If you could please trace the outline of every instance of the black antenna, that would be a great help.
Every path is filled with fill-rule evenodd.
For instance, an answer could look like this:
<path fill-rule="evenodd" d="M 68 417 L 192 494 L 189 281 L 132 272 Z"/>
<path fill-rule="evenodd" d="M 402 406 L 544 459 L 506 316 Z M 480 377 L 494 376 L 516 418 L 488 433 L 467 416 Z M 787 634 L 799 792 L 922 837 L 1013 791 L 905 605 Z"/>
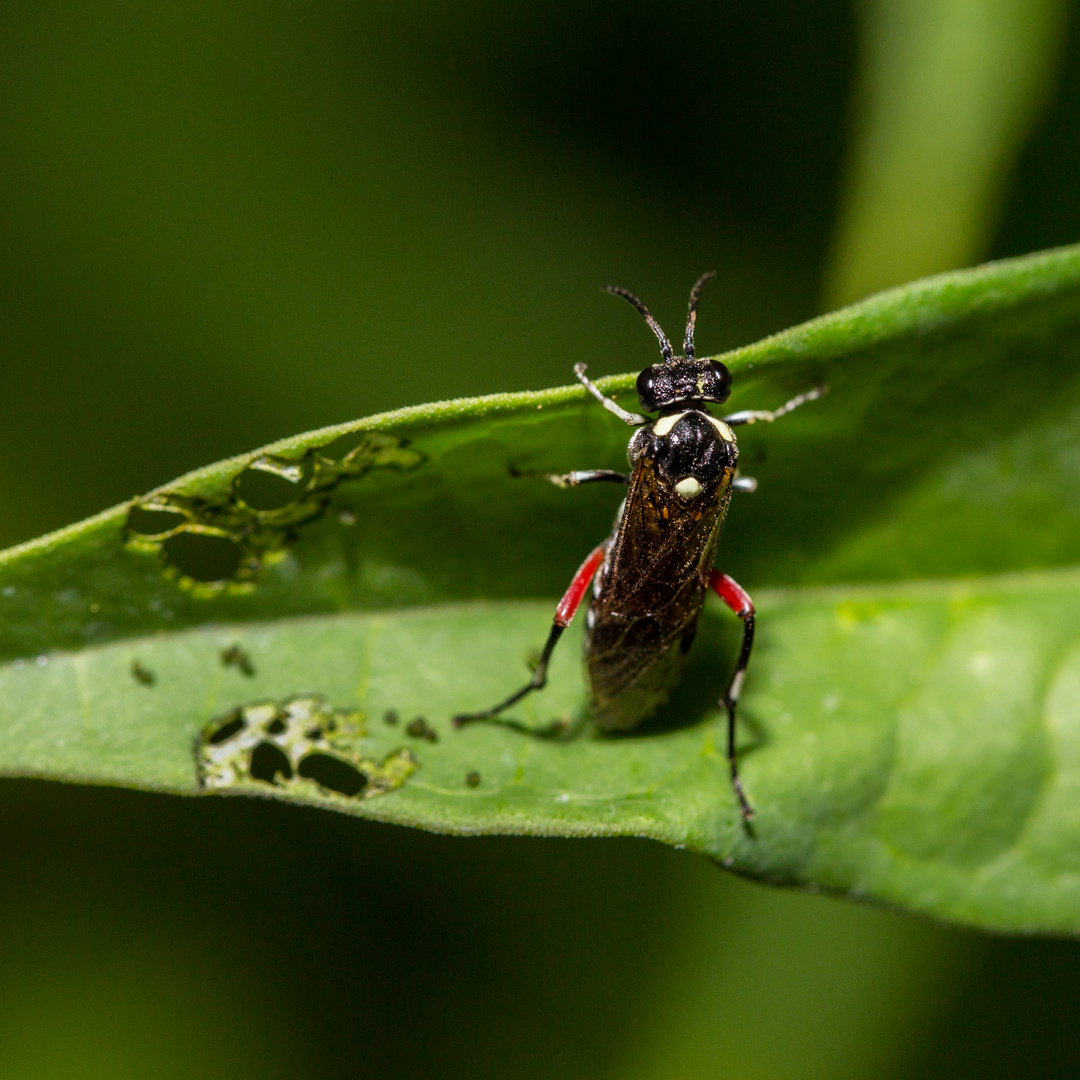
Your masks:
<path fill-rule="evenodd" d="M 665 362 L 672 363 L 674 359 L 672 348 L 662 329 L 640 299 L 625 289 L 611 285 L 605 285 L 603 291 L 622 297 L 635 307 L 658 338 Z"/>
<path fill-rule="evenodd" d="M 695 355 L 694 344 L 694 335 L 698 304 L 701 292 L 707 281 L 716 276 L 716 271 L 710 271 L 702 275 L 694 285 L 691 291 L 685 335 L 684 352 L 684 358 L 688 361 L 693 360 Z"/>

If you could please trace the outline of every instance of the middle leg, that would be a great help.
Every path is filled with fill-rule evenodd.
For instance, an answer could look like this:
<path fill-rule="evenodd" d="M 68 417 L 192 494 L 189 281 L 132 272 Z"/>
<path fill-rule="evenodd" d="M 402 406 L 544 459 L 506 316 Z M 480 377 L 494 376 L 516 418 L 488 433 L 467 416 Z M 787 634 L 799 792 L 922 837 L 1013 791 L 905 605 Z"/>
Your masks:
<path fill-rule="evenodd" d="M 630 478 L 628 474 L 617 471 L 602 469 L 594 470 L 577 470 L 562 474 L 547 473 L 543 475 L 556 486 L 563 488 L 598 482 L 613 482 L 627 485 Z"/>

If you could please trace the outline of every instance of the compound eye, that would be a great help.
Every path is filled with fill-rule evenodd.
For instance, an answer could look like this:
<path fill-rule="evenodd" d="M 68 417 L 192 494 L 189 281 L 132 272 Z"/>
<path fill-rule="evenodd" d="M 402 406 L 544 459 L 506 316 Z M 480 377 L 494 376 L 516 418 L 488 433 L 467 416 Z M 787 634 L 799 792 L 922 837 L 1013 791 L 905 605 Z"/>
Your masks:
<path fill-rule="evenodd" d="M 639 375 L 636 382 L 636 388 L 641 407 L 646 412 L 653 411 L 659 407 L 656 400 L 656 365 L 643 370 Z"/>
<path fill-rule="evenodd" d="M 705 391 L 703 395 L 705 399 L 719 403 L 725 402 L 730 395 L 731 375 L 730 371 L 723 363 L 713 360 L 708 360 L 705 378 Z"/>

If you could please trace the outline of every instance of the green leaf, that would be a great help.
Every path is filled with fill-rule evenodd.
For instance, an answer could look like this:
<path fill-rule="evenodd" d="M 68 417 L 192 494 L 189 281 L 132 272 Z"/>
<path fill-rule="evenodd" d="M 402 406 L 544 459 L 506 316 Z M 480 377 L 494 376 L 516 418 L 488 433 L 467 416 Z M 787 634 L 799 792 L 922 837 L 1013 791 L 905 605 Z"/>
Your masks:
<path fill-rule="evenodd" d="M 0 772 L 183 792 L 234 791 L 273 796 L 453 833 L 638 834 L 699 850 L 746 875 L 865 897 L 997 929 L 1078 931 L 1080 923 L 1080 624 L 1080 394 L 1074 365 L 1080 321 L 1080 249 L 1068 249 L 912 284 L 728 355 L 737 385 L 731 408 L 775 406 L 792 393 L 826 380 L 831 394 L 773 425 L 757 425 L 740 436 L 743 469 L 762 485 L 733 506 L 720 560 L 758 599 L 759 634 L 744 700 L 740 739 L 743 775 L 757 813 L 751 833 L 740 822 L 726 775 L 723 720 L 716 705 L 737 647 L 738 624 L 710 603 L 688 671 L 672 701 L 643 732 L 604 739 L 588 725 L 574 628 L 556 656 L 548 689 L 512 710 L 514 720 L 554 732 L 548 739 L 493 725 L 451 731 L 450 714 L 491 704 L 524 681 L 528 655 L 542 644 L 556 597 L 583 556 L 608 529 L 618 492 L 555 489 L 539 473 L 620 465 L 628 431 L 576 387 L 422 406 L 300 436 L 190 474 L 129 504 L 0 555 Z M 601 383 L 631 401 L 632 374 Z"/>

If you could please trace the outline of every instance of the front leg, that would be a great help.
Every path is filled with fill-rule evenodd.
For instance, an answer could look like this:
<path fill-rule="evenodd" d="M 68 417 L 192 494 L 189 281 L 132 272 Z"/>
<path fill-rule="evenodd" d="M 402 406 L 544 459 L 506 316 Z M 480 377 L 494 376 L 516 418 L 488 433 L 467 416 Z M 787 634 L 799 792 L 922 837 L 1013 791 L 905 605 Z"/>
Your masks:
<path fill-rule="evenodd" d="M 821 398 L 828 392 L 828 388 L 824 384 L 798 395 L 787 402 L 776 410 L 745 410 L 723 417 L 723 421 L 730 426 L 736 426 L 746 424 L 752 424 L 759 421 L 772 422 L 808 402 Z"/>
<path fill-rule="evenodd" d="M 605 396 L 585 374 L 587 367 L 586 363 L 576 363 L 573 369 L 575 375 L 586 389 L 591 394 L 610 412 L 624 422 L 632 426 L 639 426 L 649 423 L 649 418 L 643 415 L 629 412 L 621 408 L 612 398 Z"/>

